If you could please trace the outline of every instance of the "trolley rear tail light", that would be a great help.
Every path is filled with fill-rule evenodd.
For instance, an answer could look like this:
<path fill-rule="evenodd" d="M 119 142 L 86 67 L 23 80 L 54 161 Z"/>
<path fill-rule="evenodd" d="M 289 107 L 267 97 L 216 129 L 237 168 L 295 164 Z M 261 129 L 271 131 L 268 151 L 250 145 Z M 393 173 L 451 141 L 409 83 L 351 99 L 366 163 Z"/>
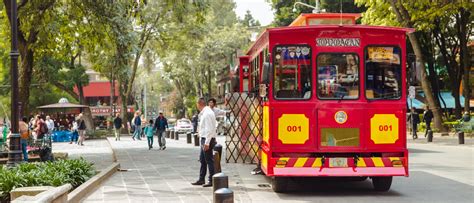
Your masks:
<path fill-rule="evenodd" d="M 276 165 L 276 167 L 285 167 L 287 163 L 287 161 L 285 160 L 277 160 Z"/>
<path fill-rule="evenodd" d="M 403 166 L 403 161 L 401 160 L 392 160 L 391 162 L 393 166 Z"/>

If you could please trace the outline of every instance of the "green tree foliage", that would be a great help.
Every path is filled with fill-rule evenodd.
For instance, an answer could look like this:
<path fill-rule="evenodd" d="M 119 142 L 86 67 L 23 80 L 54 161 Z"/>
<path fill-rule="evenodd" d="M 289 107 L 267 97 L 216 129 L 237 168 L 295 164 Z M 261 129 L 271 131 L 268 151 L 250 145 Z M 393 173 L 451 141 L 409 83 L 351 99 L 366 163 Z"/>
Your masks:
<path fill-rule="evenodd" d="M 195 98 L 204 96 L 211 97 L 215 94 L 217 73 L 221 70 L 229 67 L 229 62 L 237 51 L 248 44 L 250 34 L 243 25 L 237 23 L 238 20 L 234 13 L 233 18 L 227 18 L 223 21 L 221 17 L 232 13 L 235 5 L 232 1 L 220 1 L 220 4 L 212 3 L 206 11 L 206 15 L 203 21 L 193 16 L 186 16 L 186 23 L 172 23 L 168 28 L 167 40 L 162 44 L 165 51 L 157 51 L 163 64 L 165 74 L 175 85 L 178 99 L 174 108 L 180 117 L 184 116 L 179 109 L 187 108 L 189 112 L 195 105 Z"/>
<path fill-rule="evenodd" d="M 473 4 L 466 1 L 437 1 L 433 2 L 428 0 L 408 2 L 403 2 L 398 0 L 382 1 L 356 0 L 357 4 L 366 6 L 368 11 L 363 14 L 363 22 L 368 24 L 401 26 L 415 28 L 418 32 L 408 34 L 411 44 L 418 60 L 429 69 L 430 77 L 436 73 L 429 67 L 433 65 L 435 57 L 430 57 L 435 54 L 440 56 L 442 65 L 446 66 L 450 80 L 450 86 L 452 94 L 455 98 L 456 114 L 459 118 L 461 107 L 459 97 L 459 89 L 461 78 L 466 82 L 465 97 L 470 99 L 469 88 L 469 72 L 467 67 L 470 67 L 467 51 L 467 45 L 468 37 L 472 35 L 472 24 L 473 16 L 471 13 L 473 10 Z M 426 101 L 434 109 L 435 115 L 435 127 L 442 130 L 441 117 L 439 102 L 434 100 L 432 88 L 437 87 L 428 81 L 428 75 L 426 70 L 422 69 L 423 75 L 421 80 L 423 89 L 427 96 Z M 469 108 L 469 103 L 467 100 L 464 106 Z M 432 49 L 431 54 L 426 52 Z"/>
<path fill-rule="evenodd" d="M 21 1 L 18 5 L 18 18 L 17 22 L 18 36 L 18 46 L 20 54 L 19 71 L 19 102 L 23 104 L 22 113 L 24 114 L 29 111 L 29 107 L 30 85 L 32 81 L 35 58 L 35 53 L 40 49 L 44 48 L 48 43 L 53 32 L 49 29 L 53 28 L 47 25 L 54 20 L 55 13 L 52 8 L 57 5 L 56 0 L 45 0 L 43 1 Z M 4 8 L 2 11 L 3 21 L 0 23 L 8 24 L 10 23 L 11 9 L 11 5 L 9 0 L 3 0 Z M 11 38 L 6 36 L 3 39 Z"/>
<path fill-rule="evenodd" d="M 255 20 L 251 14 L 250 10 L 247 10 L 245 15 L 243 19 L 241 20 L 241 24 L 242 24 L 247 27 L 256 27 L 261 26 L 260 22 L 257 20 Z"/>
<path fill-rule="evenodd" d="M 303 0 L 291 1 L 273 0 L 269 0 L 273 8 L 275 17 L 273 22 L 274 26 L 288 26 L 292 22 L 302 13 L 312 13 L 313 9 L 309 7 L 300 5 L 293 7 L 296 2 L 300 2 L 315 6 L 315 0 Z M 337 13 L 341 12 L 341 8 L 343 13 L 362 13 L 365 9 L 364 7 L 360 7 L 354 4 L 354 0 L 320 0 L 320 9 L 324 9 L 327 13 Z M 296 12 L 292 11 L 295 7 Z"/>
<path fill-rule="evenodd" d="M 296 6 L 297 12 L 293 12 L 293 6 L 295 2 L 296 1 L 287 1 L 275 0 L 271 0 L 272 7 L 274 11 L 274 20 L 273 22 L 274 26 L 287 26 L 302 13 L 311 13 L 313 9 L 308 7 L 302 6 Z M 314 1 L 312 0 L 301 0 L 300 2 L 312 5 L 314 5 Z"/>

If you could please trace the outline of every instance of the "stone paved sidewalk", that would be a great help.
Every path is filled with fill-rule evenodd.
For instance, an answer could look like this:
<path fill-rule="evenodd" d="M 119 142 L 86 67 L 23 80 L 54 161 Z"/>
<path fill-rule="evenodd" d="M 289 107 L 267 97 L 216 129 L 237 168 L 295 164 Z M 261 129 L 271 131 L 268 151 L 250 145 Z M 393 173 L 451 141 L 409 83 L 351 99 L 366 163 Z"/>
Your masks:
<path fill-rule="evenodd" d="M 204 188 L 200 186 L 193 186 L 189 183 L 197 181 L 200 165 L 198 161 L 199 148 L 187 143 L 186 145 L 185 140 L 173 140 L 167 139 L 167 146 L 166 150 L 160 150 L 156 149 L 148 150 L 147 144 L 145 140 L 137 141 L 132 141 L 130 137 L 124 136 L 121 141 L 116 141 L 110 137 L 109 140 L 115 152 L 122 169 L 128 171 L 117 172 L 102 185 L 99 189 L 84 200 L 84 202 L 191 202 L 195 203 L 212 201 L 212 188 Z M 230 187 L 234 192 L 234 198 L 236 202 L 251 202 L 250 198 L 247 192 L 249 188 L 243 184 L 243 179 L 240 174 L 242 172 L 249 174 L 254 165 L 230 164 L 222 164 L 223 170 L 229 177 L 229 183 Z M 247 181 L 256 187 L 255 180 Z M 223 137 L 219 137 L 219 143 L 223 144 Z M 266 183 L 262 176 L 261 182 Z"/>
<path fill-rule="evenodd" d="M 424 136 L 425 132 L 417 132 L 418 138 L 419 139 L 413 140 L 411 132 L 407 132 L 407 142 L 411 144 L 411 143 L 422 144 L 434 144 L 448 146 L 457 146 L 474 147 L 474 136 L 473 134 L 469 135 L 470 134 L 465 133 L 465 144 L 460 145 L 459 143 L 458 145 L 458 139 L 457 134 L 451 132 L 448 136 L 442 136 L 441 133 L 434 133 L 433 137 L 433 141 L 432 143 L 428 143 L 426 138 Z"/>
<path fill-rule="evenodd" d="M 82 157 L 94 163 L 95 169 L 100 171 L 108 166 L 113 163 L 113 152 L 108 141 L 104 139 L 95 139 L 91 140 L 84 140 L 84 146 L 80 146 L 76 144 L 69 144 L 69 142 L 53 142 L 53 152 L 67 152 L 70 159 L 71 158 L 78 158 Z"/>

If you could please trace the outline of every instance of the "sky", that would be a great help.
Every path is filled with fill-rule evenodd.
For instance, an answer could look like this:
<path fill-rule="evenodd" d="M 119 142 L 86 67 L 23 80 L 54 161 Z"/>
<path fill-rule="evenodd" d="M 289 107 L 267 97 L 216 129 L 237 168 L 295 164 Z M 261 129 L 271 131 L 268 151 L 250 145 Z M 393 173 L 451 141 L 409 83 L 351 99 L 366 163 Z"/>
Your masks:
<path fill-rule="evenodd" d="M 236 9 L 235 11 L 238 17 L 242 19 L 244 16 L 247 10 L 250 10 L 253 17 L 258 20 L 261 24 L 263 26 L 270 24 L 273 20 L 273 11 L 272 11 L 270 3 L 266 2 L 266 0 L 235 0 L 236 4 Z"/>

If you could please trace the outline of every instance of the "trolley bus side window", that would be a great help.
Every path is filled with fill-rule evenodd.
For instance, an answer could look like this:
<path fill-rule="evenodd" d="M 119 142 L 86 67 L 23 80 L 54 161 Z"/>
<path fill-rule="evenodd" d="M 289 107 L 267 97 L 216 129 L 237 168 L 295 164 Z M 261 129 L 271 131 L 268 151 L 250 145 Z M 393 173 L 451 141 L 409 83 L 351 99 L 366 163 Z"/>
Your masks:
<path fill-rule="evenodd" d="M 274 64 L 273 78 L 274 76 L 273 85 L 273 95 L 275 99 L 299 99 L 306 100 L 311 98 L 312 86 L 311 48 L 307 45 L 281 45 L 274 48 L 273 54 Z"/>
<path fill-rule="evenodd" d="M 365 52 L 365 67 L 366 71 L 365 94 L 367 99 L 372 100 L 382 99 L 387 100 L 397 100 L 401 98 L 401 51 L 399 47 L 391 46 L 367 46 Z"/>
<path fill-rule="evenodd" d="M 323 99 L 359 99 L 359 57 L 357 54 L 349 53 L 322 53 L 317 56 L 317 62 L 318 94 L 318 98 Z"/>

